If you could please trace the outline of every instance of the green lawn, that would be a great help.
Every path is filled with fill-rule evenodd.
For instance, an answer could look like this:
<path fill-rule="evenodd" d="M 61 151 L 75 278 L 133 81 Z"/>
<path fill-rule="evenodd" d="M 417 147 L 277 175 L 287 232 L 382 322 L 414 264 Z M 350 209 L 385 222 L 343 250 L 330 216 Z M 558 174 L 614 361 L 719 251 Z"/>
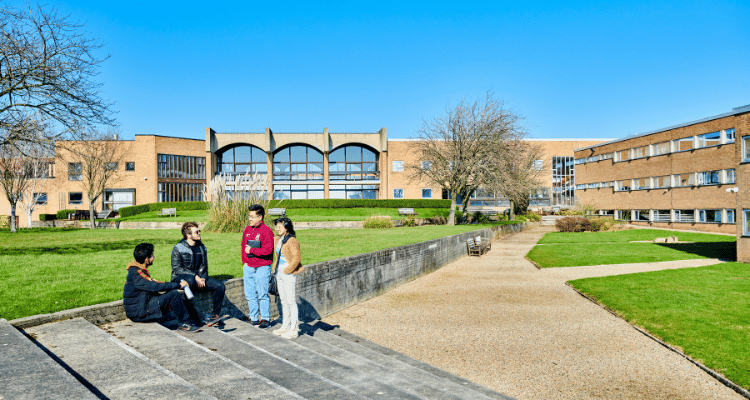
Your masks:
<path fill-rule="evenodd" d="M 750 265 L 739 263 L 725 263 L 709 266 L 576 280 L 569 282 L 576 288 L 616 312 L 631 323 L 644 328 L 654 335 L 679 348 L 692 357 L 746 389 L 750 389 L 750 355 L 748 351 L 750 339 Z"/>
<path fill-rule="evenodd" d="M 53 229 L 23 229 L 13 235 L 7 230 L 0 231 L 0 267 L 3 277 L 0 281 L 0 318 L 10 319 L 113 301 L 122 298 L 122 290 L 126 275 L 125 266 L 132 258 L 133 247 L 140 242 L 150 242 L 155 245 L 156 262 L 150 269 L 154 279 L 169 280 L 171 269 L 169 261 L 172 248 L 181 238 L 179 230 Z M 384 230 L 340 229 L 298 231 L 303 263 L 308 264 L 437 238 L 487 227 L 480 225 L 460 225 L 456 226 L 427 226 Z M 240 233 L 221 234 L 217 233 L 204 233 L 203 240 L 209 251 L 209 274 L 220 279 L 228 279 L 242 276 L 240 252 Z"/>
<path fill-rule="evenodd" d="M 336 209 L 318 208 L 299 208 L 297 209 L 286 209 L 287 215 L 293 222 L 345 221 L 362 221 L 371 216 L 378 215 L 384 215 L 389 216 L 393 219 L 401 219 L 405 216 L 399 216 L 396 208 L 340 208 Z M 174 221 L 184 222 L 188 221 L 205 222 L 207 219 L 207 210 L 186 210 L 188 211 L 177 211 L 177 217 L 156 217 L 157 211 L 152 211 L 135 215 L 128 217 L 120 218 L 121 221 L 141 221 L 145 222 Z M 417 218 L 429 218 L 437 215 L 441 215 L 447 218 L 449 213 L 448 209 L 425 208 L 425 209 L 416 208 Z"/>
<path fill-rule="evenodd" d="M 583 266 L 607 264 L 642 263 L 707 258 L 719 258 L 732 260 L 736 258 L 736 238 L 732 236 L 717 235 L 689 232 L 680 232 L 642 229 L 634 230 L 607 232 L 565 233 L 557 232 L 547 233 L 526 256 L 542 268 Z M 659 237 L 674 236 L 678 236 L 681 241 L 690 241 L 695 243 L 662 244 L 648 243 L 628 243 L 632 241 L 647 241 Z"/>

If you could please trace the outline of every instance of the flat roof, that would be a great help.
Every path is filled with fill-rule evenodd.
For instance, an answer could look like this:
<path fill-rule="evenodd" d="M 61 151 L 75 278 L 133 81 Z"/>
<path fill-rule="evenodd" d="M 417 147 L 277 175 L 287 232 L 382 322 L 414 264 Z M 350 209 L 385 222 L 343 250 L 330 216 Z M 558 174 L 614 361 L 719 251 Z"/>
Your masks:
<path fill-rule="evenodd" d="M 577 149 L 576 151 L 586 150 L 602 146 L 620 142 L 663 132 L 696 124 L 706 122 L 739 114 L 750 112 L 750 104 L 743 106 L 733 108 L 731 112 L 726 113 L 693 121 L 680 124 L 644 133 L 632 135 L 622 138 L 603 143 L 598 144 L 583 148 Z"/>

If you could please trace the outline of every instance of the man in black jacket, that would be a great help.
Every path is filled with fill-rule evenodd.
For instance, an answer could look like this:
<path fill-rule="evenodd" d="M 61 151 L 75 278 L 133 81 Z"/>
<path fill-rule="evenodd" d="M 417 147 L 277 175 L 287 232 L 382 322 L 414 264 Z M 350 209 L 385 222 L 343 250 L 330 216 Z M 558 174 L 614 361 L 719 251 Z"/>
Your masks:
<path fill-rule="evenodd" d="M 142 243 L 135 246 L 134 255 L 135 260 L 130 262 L 127 266 L 128 273 L 123 294 L 123 300 L 126 316 L 134 322 L 162 321 L 165 314 L 171 311 L 176 315 L 179 322 L 178 329 L 189 332 L 197 332 L 201 330 L 189 322 L 189 317 L 181 295 L 176 289 L 188 286 L 187 281 L 175 282 L 162 282 L 151 278 L 148 267 L 153 264 L 155 257 L 153 253 L 155 247 L 149 243 Z M 166 290 L 165 294 L 158 293 Z"/>
<path fill-rule="evenodd" d="M 174 246 L 171 256 L 171 265 L 172 269 L 171 282 L 187 281 L 192 291 L 213 291 L 213 303 L 212 312 L 204 322 L 211 325 L 222 319 L 221 309 L 225 294 L 225 287 L 224 283 L 216 279 L 209 277 L 207 267 L 207 251 L 201 240 L 201 232 L 196 222 L 185 222 L 182 227 L 183 240 Z M 189 303 L 188 310 L 193 317 L 199 319 L 193 305 Z"/>

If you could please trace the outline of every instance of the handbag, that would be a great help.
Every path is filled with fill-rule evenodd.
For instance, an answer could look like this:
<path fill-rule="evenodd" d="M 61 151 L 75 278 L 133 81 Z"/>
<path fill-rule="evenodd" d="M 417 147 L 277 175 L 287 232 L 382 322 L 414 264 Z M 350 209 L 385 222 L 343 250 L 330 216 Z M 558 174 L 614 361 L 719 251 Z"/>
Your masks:
<path fill-rule="evenodd" d="M 275 273 L 270 274 L 268 292 L 270 295 L 279 296 L 278 289 L 277 279 Z M 280 259 L 280 254 L 277 254 L 275 266 L 273 270 L 278 272 L 278 266 Z M 281 248 L 285 244 L 292 235 L 287 235 L 282 239 L 281 244 Z M 279 249 L 279 253 L 282 251 Z"/>

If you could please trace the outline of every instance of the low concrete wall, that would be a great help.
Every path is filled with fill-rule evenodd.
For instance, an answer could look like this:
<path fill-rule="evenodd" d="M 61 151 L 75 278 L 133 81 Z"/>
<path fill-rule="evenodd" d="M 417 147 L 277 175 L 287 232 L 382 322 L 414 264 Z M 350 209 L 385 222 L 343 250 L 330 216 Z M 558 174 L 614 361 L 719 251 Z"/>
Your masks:
<path fill-rule="evenodd" d="M 492 240 L 508 234 L 519 232 L 540 223 L 523 223 L 510 225 L 501 225 L 423 242 L 307 265 L 304 272 L 298 275 L 297 292 L 301 321 L 309 321 L 321 318 L 381 294 L 402 284 L 434 271 L 449 263 L 467 255 L 466 240 L 480 234 L 483 240 Z M 126 319 L 121 300 L 108 303 L 22 318 L 10 321 L 15 326 L 21 329 L 46 323 L 79 317 L 99 325 Z M 222 311 L 238 318 L 246 318 L 248 309 L 244 294 L 242 277 L 225 281 L 226 297 Z M 195 303 L 199 311 L 207 312 L 210 308 L 210 293 L 196 293 Z M 271 312 L 273 319 L 279 316 L 278 298 L 272 296 Z"/>

